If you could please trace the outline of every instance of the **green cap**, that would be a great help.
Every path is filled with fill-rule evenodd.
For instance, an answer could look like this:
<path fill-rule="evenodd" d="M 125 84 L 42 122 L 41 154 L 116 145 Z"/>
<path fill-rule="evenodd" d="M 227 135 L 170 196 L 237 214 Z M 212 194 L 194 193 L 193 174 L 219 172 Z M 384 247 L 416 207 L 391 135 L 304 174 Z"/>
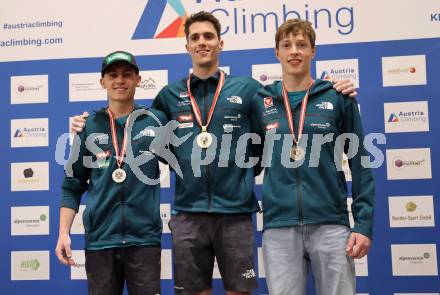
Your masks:
<path fill-rule="evenodd" d="M 139 69 L 136 62 L 135 57 L 130 53 L 123 51 L 116 51 L 109 54 L 104 58 L 102 62 L 101 74 L 103 77 L 106 70 L 107 70 L 109 66 L 117 62 L 124 62 L 130 65 L 135 69 L 137 75 L 139 73 Z"/>

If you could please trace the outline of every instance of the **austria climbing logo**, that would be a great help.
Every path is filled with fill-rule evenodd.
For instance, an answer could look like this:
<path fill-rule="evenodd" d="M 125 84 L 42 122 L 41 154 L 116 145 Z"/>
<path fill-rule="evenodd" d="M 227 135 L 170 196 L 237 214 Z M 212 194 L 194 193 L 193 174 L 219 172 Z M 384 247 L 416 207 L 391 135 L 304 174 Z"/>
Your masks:
<path fill-rule="evenodd" d="M 185 36 L 184 31 L 184 24 L 188 16 L 188 15 L 182 3 L 182 0 L 149 0 L 145 8 L 135 31 L 132 38 L 133 40 L 142 39 L 176 38 Z"/>

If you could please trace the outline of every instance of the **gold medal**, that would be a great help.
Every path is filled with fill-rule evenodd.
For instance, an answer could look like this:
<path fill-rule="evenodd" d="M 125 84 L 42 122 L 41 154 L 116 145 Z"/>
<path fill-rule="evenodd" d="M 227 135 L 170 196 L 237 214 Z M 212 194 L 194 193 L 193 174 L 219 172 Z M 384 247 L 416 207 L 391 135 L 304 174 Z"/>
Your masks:
<path fill-rule="evenodd" d="M 207 132 L 207 128 L 212 118 L 213 113 L 219 96 L 222 88 L 225 82 L 225 74 L 220 70 L 220 76 L 219 81 L 217 85 L 216 91 L 214 95 L 213 102 L 210 108 L 205 125 L 202 124 L 202 116 L 200 110 L 196 101 L 191 91 L 190 87 L 191 73 L 187 80 L 187 89 L 194 115 L 197 122 L 201 128 L 201 133 L 197 135 L 196 140 L 198 146 L 205 149 L 209 147 L 212 143 L 213 137 L 211 133 Z"/>
<path fill-rule="evenodd" d="M 121 183 L 121 182 L 125 181 L 126 177 L 126 173 L 123 169 L 119 168 L 118 168 L 113 171 L 112 176 L 113 181 L 117 183 Z"/>

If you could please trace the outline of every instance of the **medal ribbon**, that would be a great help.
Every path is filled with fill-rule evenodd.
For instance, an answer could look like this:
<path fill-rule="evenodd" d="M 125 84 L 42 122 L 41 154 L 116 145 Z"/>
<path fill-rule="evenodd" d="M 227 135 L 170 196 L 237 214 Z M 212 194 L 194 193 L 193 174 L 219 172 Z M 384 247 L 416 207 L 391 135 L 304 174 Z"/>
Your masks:
<path fill-rule="evenodd" d="M 121 168 L 125 153 L 127 142 L 127 135 L 126 137 L 127 130 L 126 126 L 129 121 L 131 114 L 128 116 L 124 129 L 124 134 L 122 142 L 122 147 L 120 152 L 119 154 L 119 149 L 117 136 L 114 117 L 110 109 L 107 109 L 110 119 L 110 124 L 112 139 L 112 143 L 116 154 L 117 164 L 118 168 Z"/>
<path fill-rule="evenodd" d="M 300 116 L 299 122 L 298 133 L 298 138 L 297 140 L 295 136 L 294 127 L 293 116 L 289 100 L 288 93 L 285 87 L 284 82 L 282 82 L 282 94 L 288 122 L 289 127 L 294 143 L 297 145 L 301 138 L 303 130 L 304 124 L 307 105 L 308 101 L 309 93 L 314 81 L 312 80 L 311 79 L 310 85 L 303 99 L 302 100 Z"/>
<path fill-rule="evenodd" d="M 206 125 L 203 125 L 202 120 L 202 116 L 200 110 L 196 101 L 190 90 L 190 82 L 192 74 L 190 74 L 187 80 L 187 88 L 188 94 L 190 98 L 191 104 L 196 120 L 198 123 L 202 128 L 202 132 L 207 132 L 207 128 L 211 120 L 214 110 L 216 104 L 222 88 L 224 85 L 225 79 L 225 75 L 223 71 L 220 71 L 220 76 L 214 96 L 212 104 L 209 111 L 208 116 L 206 123 Z"/>

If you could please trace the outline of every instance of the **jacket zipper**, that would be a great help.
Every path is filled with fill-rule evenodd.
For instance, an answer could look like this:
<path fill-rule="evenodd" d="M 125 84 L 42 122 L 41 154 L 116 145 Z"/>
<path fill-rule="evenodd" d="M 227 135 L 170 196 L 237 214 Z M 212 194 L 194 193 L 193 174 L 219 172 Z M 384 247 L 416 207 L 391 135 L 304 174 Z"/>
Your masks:
<path fill-rule="evenodd" d="M 208 196 L 208 211 L 211 211 L 212 205 L 211 183 L 210 180 L 210 165 L 209 163 L 206 167 L 207 184 Z M 208 86 L 208 80 L 205 80 L 204 83 L 204 94 L 203 98 L 204 108 L 204 115 L 205 113 L 204 119 L 206 124 L 207 117 L 208 117 L 206 113 L 208 109 L 208 113 L 209 111 L 209 109 L 207 105 L 209 91 Z"/>

